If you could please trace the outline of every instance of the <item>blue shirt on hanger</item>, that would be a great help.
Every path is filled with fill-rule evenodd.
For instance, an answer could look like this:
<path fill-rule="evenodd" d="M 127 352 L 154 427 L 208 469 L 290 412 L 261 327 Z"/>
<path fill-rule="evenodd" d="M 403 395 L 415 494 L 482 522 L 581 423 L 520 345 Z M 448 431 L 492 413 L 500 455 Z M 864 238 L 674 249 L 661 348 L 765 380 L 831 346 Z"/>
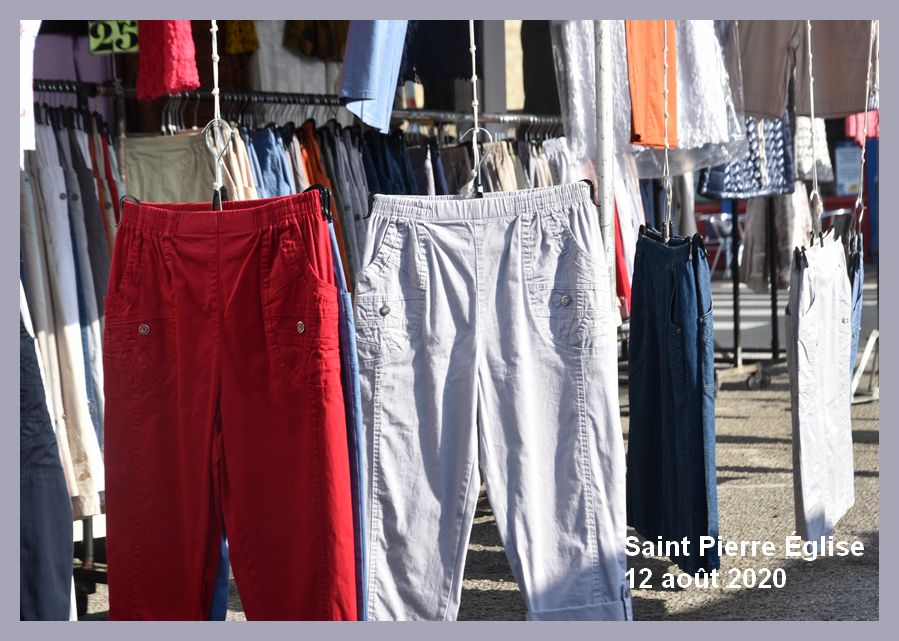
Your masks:
<path fill-rule="evenodd" d="M 389 128 L 406 34 L 408 20 L 351 20 L 349 27 L 343 65 L 340 97 L 348 109 L 367 124 L 387 134 Z"/>

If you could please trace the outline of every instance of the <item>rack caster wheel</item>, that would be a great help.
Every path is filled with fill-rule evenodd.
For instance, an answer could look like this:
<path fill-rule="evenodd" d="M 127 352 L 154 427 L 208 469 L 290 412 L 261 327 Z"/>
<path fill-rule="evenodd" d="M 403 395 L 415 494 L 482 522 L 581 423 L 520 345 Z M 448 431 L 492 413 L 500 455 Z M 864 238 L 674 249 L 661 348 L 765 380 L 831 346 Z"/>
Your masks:
<path fill-rule="evenodd" d="M 749 376 L 746 381 L 746 387 L 750 390 L 757 390 L 766 388 L 770 386 L 771 382 L 770 376 L 761 371 L 759 371 Z"/>

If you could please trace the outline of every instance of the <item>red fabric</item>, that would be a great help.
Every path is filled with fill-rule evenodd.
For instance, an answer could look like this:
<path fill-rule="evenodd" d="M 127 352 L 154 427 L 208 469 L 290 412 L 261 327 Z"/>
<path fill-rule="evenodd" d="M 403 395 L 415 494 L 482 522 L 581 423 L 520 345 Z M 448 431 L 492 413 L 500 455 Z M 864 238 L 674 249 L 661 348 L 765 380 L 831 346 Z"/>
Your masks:
<path fill-rule="evenodd" d="M 137 99 L 152 99 L 163 95 L 196 89 L 200 86 L 190 20 L 140 20 L 138 24 L 139 50 L 139 64 L 137 78 Z"/>
<path fill-rule="evenodd" d="M 629 319 L 631 306 L 631 286 L 630 277 L 623 247 L 623 243 L 618 215 L 617 204 L 616 205 L 614 220 L 615 226 L 616 273 L 616 292 L 618 296 L 621 307 L 620 308 L 621 317 L 623 321 Z"/>
<path fill-rule="evenodd" d="M 303 137 L 301 146 L 302 158 L 308 177 L 313 184 L 320 184 L 326 187 L 332 194 L 331 203 L 331 209 L 335 231 L 338 242 L 338 247 L 346 279 L 348 291 L 352 292 L 353 277 L 349 272 L 349 264 L 345 247 L 344 236 L 342 225 L 335 200 L 333 196 L 335 192 L 321 161 L 322 156 L 315 133 L 315 126 L 313 120 L 308 120 L 302 125 Z"/>
<path fill-rule="evenodd" d="M 863 145 L 865 139 L 872 139 L 879 138 L 879 110 L 870 110 L 867 116 L 867 134 L 865 137 L 865 116 L 864 112 L 847 116 L 845 120 L 845 135 L 855 140 L 859 146 Z"/>
<path fill-rule="evenodd" d="M 120 210 L 118 185 L 113 176 L 110 154 L 111 146 L 109 140 L 108 135 L 104 133 L 102 138 L 103 144 L 101 145 L 103 149 L 104 171 L 106 177 L 106 181 L 110 191 L 116 221 L 118 221 L 120 216 Z M 113 247 L 113 234 L 109 228 L 108 221 L 104 220 L 106 226 L 107 240 L 110 248 Z"/>
<path fill-rule="evenodd" d="M 209 203 L 176 205 L 126 202 L 116 237 L 106 308 L 104 359 L 106 403 L 106 481 L 110 619 L 207 619 L 218 563 L 222 523 L 228 535 L 231 563 L 247 619 L 353 620 L 357 618 L 352 504 L 338 333 L 338 299 L 327 220 L 323 219 L 317 192 L 274 199 L 224 202 L 225 212 L 211 212 Z"/>

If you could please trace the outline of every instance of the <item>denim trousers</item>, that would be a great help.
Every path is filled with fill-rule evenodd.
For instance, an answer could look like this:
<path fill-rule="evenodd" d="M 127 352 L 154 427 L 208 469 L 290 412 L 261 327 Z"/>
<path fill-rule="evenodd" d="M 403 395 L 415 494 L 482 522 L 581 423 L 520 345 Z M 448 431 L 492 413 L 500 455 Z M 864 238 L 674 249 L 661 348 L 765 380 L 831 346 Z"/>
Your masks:
<path fill-rule="evenodd" d="M 367 589 L 367 578 L 365 525 L 366 469 L 364 430 L 362 419 L 361 397 L 355 323 L 351 296 L 346 283 L 333 224 L 329 224 L 339 302 L 339 331 L 341 364 L 347 423 L 347 441 L 350 459 L 350 474 L 353 497 L 353 511 L 356 567 L 357 597 L 359 620 L 366 620 Z"/>
<path fill-rule="evenodd" d="M 72 509 L 60 460 L 58 445 L 50 420 L 34 339 L 20 314 L 20 620 L 68 620 L 70 612 L 73 550 L 72 524 Z"/>
<path fill-rule="evenodd" d="M 483 198 L 375 196 L 363 257 L 365 265 L 356 278 L 354 301 L 368 467 L 368 615 L 371 620 L 455 620 L 460 602 L 466 554 L 483 477 L 510 565 L 532 620 L 623 620 L 631 618 L 631 600 L 626 579 L 624 457 L 617 388 L 616 325 L 596 210 L 584 183 L 487 195 Z"/>
<path fill-rule="evenodd" d="M 715 456 L 715 401 L 713 325 L 709 267 L 700 235 L 671 238 L 667 245 L 656 230 L 641 227 L 636 250 L 632 296 L 629 371 L 629 396 L 630 418 L 627 457 L 627 522 L 646 539 L 682 540 L 685 536 L 690 540 L 689 554 L 674 555 L 671 560 L 687 573 L 718 568 L 721 562 L 715 549 L 699 554 L 699 536 L 718 536 L 717 486 Z"/>

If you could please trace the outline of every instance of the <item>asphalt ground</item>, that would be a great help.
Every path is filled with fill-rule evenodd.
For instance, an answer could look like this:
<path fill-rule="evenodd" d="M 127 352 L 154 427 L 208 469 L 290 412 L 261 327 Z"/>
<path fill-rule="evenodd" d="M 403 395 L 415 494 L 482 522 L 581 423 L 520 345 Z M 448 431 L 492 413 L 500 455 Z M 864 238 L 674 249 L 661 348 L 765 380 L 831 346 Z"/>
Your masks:
<path fill-rule="evenodd" d="M 870 620 L 878 618 L 879 570 L 879 402 L 853 404 L 852 411 L 855 466 L 855 505 L 838 523 L 835 540 L 860 541 L 865 546 L 862 557 L 820 558 L 812 562 L 783 556 L 784 539 L 794 533 L 791 420 L 788 376 L 784 367 L 773 368 L 768 386 L 750 391 L 746 385 L 748 373 L 725 369 L 720 369 L 721 385 L 716 402 L 719 523 L 721 537 L 730 540 L 772 540 L 779 548 L 774 557 L 723 556 L 719 584 L 729 584 L 732 570 L 748 580 L 754 575 L 759 582 L 770 571 L 786 581 L 782 588 L 664 588 L 661 583 L 664 573 L 680 574 L 666 558 L 637 556 L 628 559 L 638 583 L 645 575 L 644 567 L 652 572 L 651 589 L 633 589 L 633 611 L 635 620 Z M 524 601 L 512 575 L 486 496 L 481 493 L 467 555 L 459 620 L 523 620 L 526 616 Z M 865 292 L 866 306 L 860 353 L 876 317 L 875 289 L 869 276 Z M 97 585 L 97 593 L 90 596 L 87 619 L 106 619 L 108 607 L 106 585 Z M 761 325 L 763 302 L 756 297 L 760 325 L 749 328 L 751 341 L 761 348 L 770 341 L 770 322 Z M 236 586 L 232 578 L 228 620 L 245 620 Z M 723 284 L 715 283 L 716 322 L 728 303 L 730 292 Z M 621 381 L 622 425 L 626 439 L 628 427 L 626 381 Z M 725 344 L 726 329 L 715 337 Z"/>

